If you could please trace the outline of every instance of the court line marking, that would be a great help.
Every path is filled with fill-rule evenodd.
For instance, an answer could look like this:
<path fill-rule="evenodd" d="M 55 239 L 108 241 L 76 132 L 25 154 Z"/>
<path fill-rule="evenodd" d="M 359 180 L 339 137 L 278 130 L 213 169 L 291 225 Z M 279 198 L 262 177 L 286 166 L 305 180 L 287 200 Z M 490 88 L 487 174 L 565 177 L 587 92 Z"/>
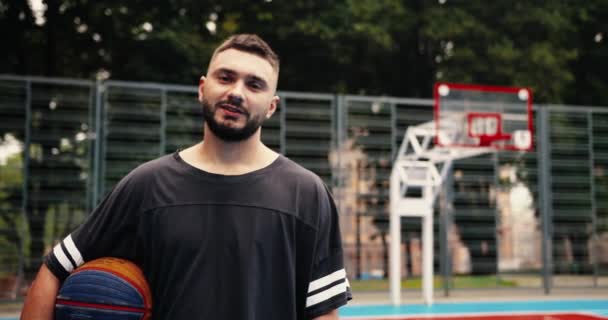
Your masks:
<path fill-rule="evenodd" d="M 391 315 L 379 315 L 371 317 L 367 316 L 351 316 L 345 317 L 341 316 L 340 318 L 346 320 L 368 320 L 391 319 L 405 319 L 432 318 L 436 318 L 448 320 L 458 320 L 456 318 L 472 318 L 481 317 L 504 316 L 524 316 L 528 315 L 539 316 L 547 316 L 574 315 L 588 316 L 600 319 L 608 319 L 608 317 L 603 316 L 603 315 L 587 311 L 558 311 L 552 312 L 535 311 L 537 312 L 519 311 L 508 312 L 491 312 L 469 313 L 450 313 L 428 314 Z M 608 311 L 603 309 L 600 311 Z"/>

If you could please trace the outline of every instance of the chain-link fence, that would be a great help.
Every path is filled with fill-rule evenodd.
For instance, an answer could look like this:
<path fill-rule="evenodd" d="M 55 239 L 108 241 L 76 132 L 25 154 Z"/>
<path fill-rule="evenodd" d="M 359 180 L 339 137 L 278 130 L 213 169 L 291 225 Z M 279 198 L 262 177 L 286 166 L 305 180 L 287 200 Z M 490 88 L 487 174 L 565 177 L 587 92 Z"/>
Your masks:
<path fill-rule="evenodd" d="M 588 287 L 608 286 L 608 128 L 608 108 L 575 106 L 536 105 L 535 116 L 537 150 L 530 153 L 502 152 L 456 161 L 436 211 L 435 262 L 439 284 L 446 291 L 464 288 L 523 288 Z M 81 222 L 105 193 L 123 176 L 140 163 L 194 144 L 202 139 L 202 122 L 196 87 L 163 84 L 8 76 L 0 76 L 0 299 L 20 298 L 29 278 L 39 267 L 43 255 Z M 346 263 L 355 290 L 387 290 L 388 250 L 388 183 L 393 161 L 406 127 L 433 120 L 432 100 L 288 92 L 278 92 L 282 99 L 278 111 L 264 126 L 262 138 L 267 145 L 318 174 L 331 187 L 340 208 Z M 411 284 L 405 287 L 416 288 L 421 269 L 420 220 L 403 218 L 403 273 Z"/>

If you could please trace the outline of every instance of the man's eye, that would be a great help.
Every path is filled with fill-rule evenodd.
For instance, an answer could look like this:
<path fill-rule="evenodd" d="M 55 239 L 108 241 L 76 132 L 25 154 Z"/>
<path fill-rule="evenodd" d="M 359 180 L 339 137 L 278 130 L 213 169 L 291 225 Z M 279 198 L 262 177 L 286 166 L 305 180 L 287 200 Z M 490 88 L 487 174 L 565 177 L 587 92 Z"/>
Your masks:
<path fill-rule="evenodd" d="M 230 81 L 230 77 L 226 75 L 220 75 L 219 74 L 218 79 L 223 82 L 227 82 Z"/>
<path fill-rule="evenodd" d="M 256 90 L 260 90 L 263 89 L 263 85 L 258 82 L 251 82 L 250 81 L 249 86 L 252 88 Z"/>

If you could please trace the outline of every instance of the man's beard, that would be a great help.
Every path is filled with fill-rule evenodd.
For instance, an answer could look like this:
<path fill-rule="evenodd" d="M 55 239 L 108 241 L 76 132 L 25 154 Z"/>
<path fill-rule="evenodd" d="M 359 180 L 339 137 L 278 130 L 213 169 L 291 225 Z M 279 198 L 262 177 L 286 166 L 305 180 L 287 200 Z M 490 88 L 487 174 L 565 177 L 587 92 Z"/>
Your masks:
<path fill-rule="evenodd" d="M 226 142 L 237 142 L 245 140 L 252 136 L 261 126 L 265 120 L 262 114 L 253 117 L 248 111 L 243 109 L 240 105 L 230 101 L 219 101 L 213 108 L 206 99 L 202 99 L 203 119 L 207 124 L 211 132 L 220 139 Z M 227 126 L 215 120 L 215 111 L 223 104 L 229 104 L 243 111 L 242 115 L 247 119 L 244 127 L 238 128 Z"/>

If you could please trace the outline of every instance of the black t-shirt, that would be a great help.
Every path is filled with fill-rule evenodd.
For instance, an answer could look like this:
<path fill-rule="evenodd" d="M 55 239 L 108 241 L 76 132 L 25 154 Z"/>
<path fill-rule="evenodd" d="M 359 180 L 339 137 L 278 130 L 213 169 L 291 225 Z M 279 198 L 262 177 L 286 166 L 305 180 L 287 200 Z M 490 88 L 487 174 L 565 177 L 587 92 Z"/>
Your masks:
<path fill-rule="evenodd" d="M 281 155 L 269 166 L 247 174 L 230 176 L 209 173 L 189 165 L 174 153 L 139 166 L 120 181 L 84 223 L 57 245 L 46 259 L 46 265 L 62 281 L 73 269 L 87 261 L 106 256 L 125 258 L 141 266 L 151 287 L 153 299 L 153 319 L 163 320 L 200 319 L 310 319 L 343 305 L 350 299 L 350 289 L 344 268 L 337 212 L 333 199 L 320 178 Z"/>

